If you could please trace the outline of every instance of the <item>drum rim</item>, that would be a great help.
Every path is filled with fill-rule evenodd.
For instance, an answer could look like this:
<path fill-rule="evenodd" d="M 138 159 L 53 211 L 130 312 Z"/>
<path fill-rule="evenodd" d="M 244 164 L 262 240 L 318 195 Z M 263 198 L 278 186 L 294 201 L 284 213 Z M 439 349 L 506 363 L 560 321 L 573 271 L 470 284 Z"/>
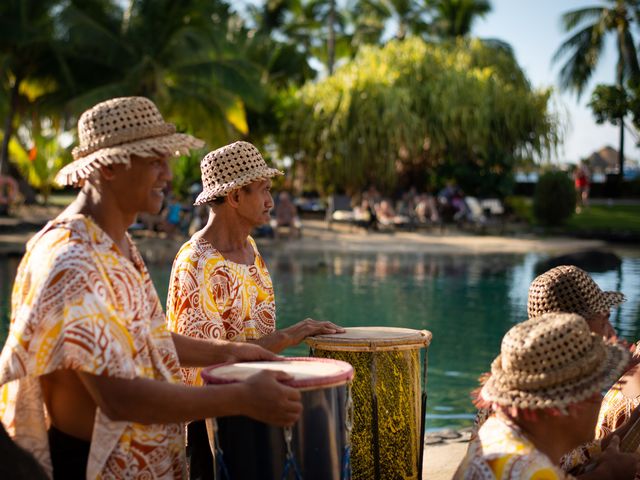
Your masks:
<path fill-rule="evenodd" d="M 405 336 L 400 335 L 396 338 L 382 338 L 378 339 L 368 338 L 365 336 L 353 338 L 340 338 L 340 333 L 308 337 L 304 340 L 310 347 L 325 350 L 332 350 L 331 346 L 338 350 L 370 351 L 388 349 L 412 349 L 426 347 L 430 345 L 432 338 L 432 333 L 427 330 L 418 330 L 401 327 L 373 326 L 362 326 L 360 327 L 346 327 L 345 330 L 373 328 L 380 330 L 397 330 L 406 332 Z"/>
<path fill-rule="evenodd" d="M 280 382 L 285 385 L 302 390 L 310 390 L 323 388 L 343 385 L 353 380 L 354 374 L 354 369 L 352 365 L 347 362 L 340 360 L 324 358 L 308 357 L 284 357 L 280 360 L 276 360 L 267 363 L 276 363 L 279 361 L 292 361 L 339 364 L 347 368 L 342 372 L 324 377 L 318 377 Z M 247 363 L 253 363 L 254 361 L 246 362 L 229 362 L 217 364 L 202 368 L 200 374 L 206 384 L 213 385 L 228 385 L 242 382 L 243 380 L 224 378 L 214 375 L 210 371 L 226 366 Z"/>

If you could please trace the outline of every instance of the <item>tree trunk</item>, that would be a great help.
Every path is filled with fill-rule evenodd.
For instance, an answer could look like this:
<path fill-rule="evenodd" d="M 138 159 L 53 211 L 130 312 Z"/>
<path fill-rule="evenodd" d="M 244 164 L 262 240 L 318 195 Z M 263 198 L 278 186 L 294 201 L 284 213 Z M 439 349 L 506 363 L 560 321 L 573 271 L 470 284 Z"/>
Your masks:
<path fill-rule="evenodd" d="M 619 147 L 619 156 L 618 160 L 619 164 L 619 172 L 618 176 L 619 188 L 623 186 L 622 185 L 624 174 L 624 117 L 620 117 L 620 124 Z"/>
<path fill-rule="evenodd" d="M 13 133 L 13 121 L 17 108 L 20 84 L 22 79 L 19 75 L 16 75 L 15 81 L 10 93 L 9 106 L 6 118 L 5 119 L 3 132 L 4 134 L 0 155 L 0 175 L 4 175 L 8 171 L 9 157 L 9 143 Z"/>
<path fill-rule="evenodd" d="M 329 76 L 333 74 L 335 59 L 335 0 L 330 0 L 329 4 L 328 23 L 328 30 L 327 53 L 328 55 L 327 64 Z"/>

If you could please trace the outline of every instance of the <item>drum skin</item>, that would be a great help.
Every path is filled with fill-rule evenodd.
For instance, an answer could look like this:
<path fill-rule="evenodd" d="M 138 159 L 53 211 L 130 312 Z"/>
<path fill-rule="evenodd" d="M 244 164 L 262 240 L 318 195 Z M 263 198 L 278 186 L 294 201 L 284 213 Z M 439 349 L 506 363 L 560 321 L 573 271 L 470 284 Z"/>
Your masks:
<path fill-rule="evenodd" d="M 386 338 L 377 343 L 375 339 L 364 342 L 355 341 L 350 345 L 345 341 L 336 341 L 328 336 L 314 337 L 307 342 L 311 345 L 311 355 L 315 357 L 336 359 L 350 363 L 354 367 L 355 375 L 352 387 L 354 410 L 354 420 L 351 438 L 352 448 L 351 460 L 353 480 L 418 479 L 422 477 L 420 457 L 422 452 L 421 372 L 420 349 L 427 346 L 431 338 L 429 331 L 421 339 L 419 331 L 413 331 L 417 336 L 412 339 L 394 341 Z M 406 329 L 386 329 L 387 335 L 397 330 L 406 336 Z M 358 330 L 366 331 L 366 327 Z"/>

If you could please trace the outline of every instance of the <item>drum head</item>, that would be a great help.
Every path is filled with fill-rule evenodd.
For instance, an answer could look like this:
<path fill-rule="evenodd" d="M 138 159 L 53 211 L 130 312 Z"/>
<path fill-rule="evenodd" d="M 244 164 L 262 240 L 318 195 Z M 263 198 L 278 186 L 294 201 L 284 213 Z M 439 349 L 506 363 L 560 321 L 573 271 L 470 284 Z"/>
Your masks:
<path fill-rule="evenodd" d="M 303 390 L 310 390 L 345 384 L 353 379 L 354 371 L 349 363 L 338 360 L 301 357 L 294 357 L 279 361 L 243 362 L 213 366 L 202 369 L 201 375 L 207 384 L 225 384 L 241 382 L 262 370 L 281 371 L 291 375 L 293 379 L 283 383 L 289 386 Z"/>
<path fill-rule="evenodd" d="M 312 348 L 327 350 L 368 351 L 413 349 L 426 347 L 431 343 L 432 333 L 426 330 L 415 330 L 406 328 L 384 327 L 348 327 L 345 333 L 340 333 L 310 337 L 305 340 Z"/>

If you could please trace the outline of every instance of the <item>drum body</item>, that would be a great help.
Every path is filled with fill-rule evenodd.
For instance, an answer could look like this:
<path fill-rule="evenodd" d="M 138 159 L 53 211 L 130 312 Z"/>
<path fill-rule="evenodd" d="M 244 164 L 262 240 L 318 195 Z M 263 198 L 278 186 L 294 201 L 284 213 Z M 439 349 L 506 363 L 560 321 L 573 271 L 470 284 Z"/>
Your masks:
<path fill-rule="evenodd" d="M 303 410 L 300 420 L 292 428 L 282 428 L 271 426 L 244 416 L 217 418 L 215 480 L 276 480 L 285 479 L 324 480 L 350 480 L 350 413 L 351 405 L 350 386 L 353 375 L 353 368 L 346 363 L 330 360 L 302 358 L 290 358 L 282 362 L 257 362 L 241 363 L 204 369 L 202 375 L 208 384 L 219 384 L 242 380 L 261 369 L 284 370 L 295 378 L 289 385 L 301 390 Z"/>
<path fill-rule="evenodd" d="M 421 479 L 426 389 L 422 378 L 426 379 L 426 350 L 422 377 L 421 373 L 420 350 L 428 346 L 431 339 L 431 332 L 398 328 L 376 327 L 347 328 L 345 334 L 325 335 L 307 339 L 312 356 L 342 360 L 352 364 L 356 373 L 352 388 L 354 411 L 354 420 L 351 438 L 352 448 L 351 461 L 353 480 L 406 479 Z"/>

